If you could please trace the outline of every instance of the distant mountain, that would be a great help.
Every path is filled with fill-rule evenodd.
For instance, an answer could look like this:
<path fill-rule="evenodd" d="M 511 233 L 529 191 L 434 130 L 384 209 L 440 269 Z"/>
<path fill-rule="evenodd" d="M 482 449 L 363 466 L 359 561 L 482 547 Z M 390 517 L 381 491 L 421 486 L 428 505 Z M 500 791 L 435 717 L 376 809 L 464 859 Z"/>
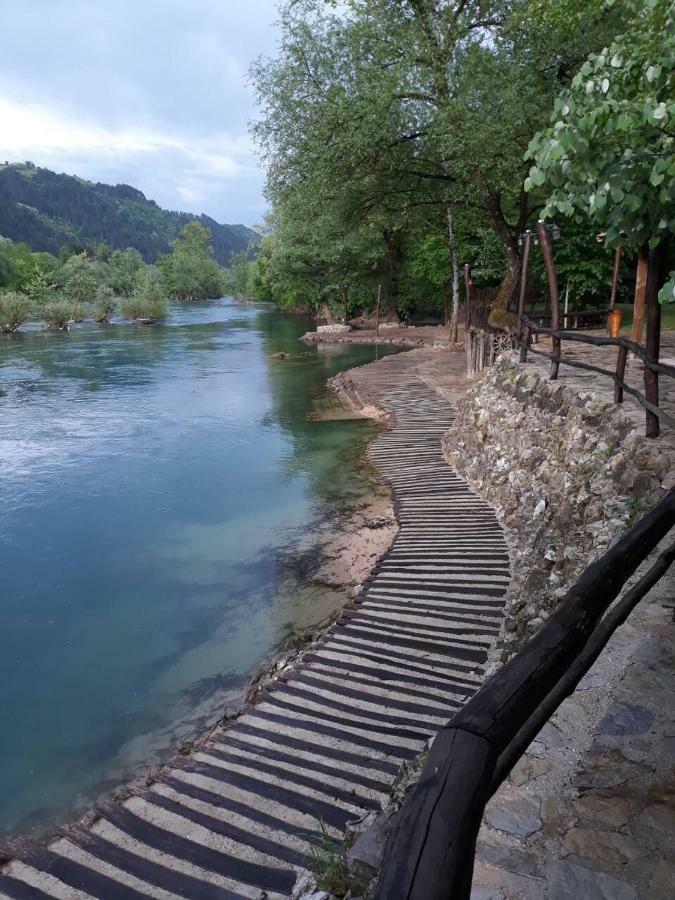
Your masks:
<path fill-rule="evenodd" d="M 0 165 L 0 235 L 30 245 L 33 250 L 46 251 L 56 254 L 64 243 L 76 243 L 92 248 L 101 243 L 107 243 L 115 249 L 136 248 L 147 262 L 154 262 L 159 254 L 166 253 L 182 228 L 190 219 L 196 219 L 211 230 L 214 254 L 221 265 L 227 265 L 232 252 L 245 251 L 260 240 L 258 234 L 243 225 L 221 224 L 207 216 L 164 210 L 138 190 L 125 184 L 110 185 L 90 182 L 75 176 L 61 174 L 26 163 Z"/>

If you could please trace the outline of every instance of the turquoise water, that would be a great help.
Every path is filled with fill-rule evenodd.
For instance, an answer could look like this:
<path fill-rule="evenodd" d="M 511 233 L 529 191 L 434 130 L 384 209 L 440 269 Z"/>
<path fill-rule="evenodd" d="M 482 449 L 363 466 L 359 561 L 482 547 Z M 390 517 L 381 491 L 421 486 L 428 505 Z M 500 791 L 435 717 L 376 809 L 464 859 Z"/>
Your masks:
<path fill-rule="evenodd" d="M 23 333 L 0 338 L 0 501 L 0 831 L 25 830 L 72 811 L 192 736 L 218 715 L 255 666 L 295 630 L 320 622 L 345 597 L 309 583 L 295 562 L 309 535 L 370 490 L 369 476 L 361 464 L 362 449 L 374 430 L 365 422 L 310 422 L 305 419 L 331 374 L 375 358 L 373 346 L 304 347 L 296 341 L 311 323 L 262 307 L 245 307 L 225 299 L 217 302 L 174 306 L 164 327 L 83 326 L 63 334 Z M 293 359 L 271 359 L 279 350 L 294 354 Z"/>

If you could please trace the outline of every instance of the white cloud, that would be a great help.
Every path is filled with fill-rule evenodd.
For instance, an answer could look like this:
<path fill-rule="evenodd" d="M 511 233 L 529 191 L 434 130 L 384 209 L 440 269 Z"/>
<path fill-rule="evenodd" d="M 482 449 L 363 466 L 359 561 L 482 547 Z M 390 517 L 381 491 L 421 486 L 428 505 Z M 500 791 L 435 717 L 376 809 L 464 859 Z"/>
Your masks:
<path fill-rule="evenodd" d="M 0 160 L 30 159 L 38 164 L 94 180 L 131 183 L 163 206 L 207 213 L 220 221 L 259 222 L 265 207 L 261 194 L 263 179 L 246 130 L 246 121 L 254 115 L 253 94 L 245 79 L 251 59 L 274 50 L 276 0 L 251 0 L 246 5 L 230 0 L 143 0 L 23 0 L 19 4 L 2 1 L 3 52 L 0 56 Z"/>

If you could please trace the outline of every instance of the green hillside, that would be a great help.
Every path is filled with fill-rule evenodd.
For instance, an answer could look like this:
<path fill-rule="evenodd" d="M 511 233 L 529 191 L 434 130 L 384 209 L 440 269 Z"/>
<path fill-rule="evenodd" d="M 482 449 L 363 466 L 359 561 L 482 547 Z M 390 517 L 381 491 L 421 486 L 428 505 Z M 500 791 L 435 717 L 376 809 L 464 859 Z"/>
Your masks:
<path fill-rule="evenodd" d="M 171 244 L 188 221 L 196 219 L 210 230 L 214 254 L 219 263 L 227 265 L 232 253 L 248 250 L 250 244 L 259 242 L 258 234 L 243 225 L 220 224 L 206 215 L 196 216 L 163 209 L 137 189 L 124 184 L 112 185 L 91 182 L 27 163 L 0 165 L 0 234 L 15 241 L 28 243 L 33 249 L 57 254 L 63 243 L 76 243 L 88 248 L 104 242 L 116 249 L 136 248 L 147 262 L 154 262 L 159 254 L 170 252 Z"/>

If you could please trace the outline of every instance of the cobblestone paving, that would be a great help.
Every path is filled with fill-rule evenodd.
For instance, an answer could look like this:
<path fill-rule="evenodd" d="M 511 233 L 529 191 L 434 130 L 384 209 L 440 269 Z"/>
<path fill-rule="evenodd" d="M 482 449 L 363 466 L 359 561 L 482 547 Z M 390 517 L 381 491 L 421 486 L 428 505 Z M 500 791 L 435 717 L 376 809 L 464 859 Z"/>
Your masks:
<path fill-rule="evenodd" d="M 675 782 L 673 764 L 675 757 L 675 656 L 673 652 L 673 612 L 675 608 L 675 575 L 671 572 L 650 592 L 624 626 L 618 630 L 591 671 L 546 726 L 488 806 L 479 839 L 472 899 L 480 900 L 671 900 L 675 883 Z"/>

